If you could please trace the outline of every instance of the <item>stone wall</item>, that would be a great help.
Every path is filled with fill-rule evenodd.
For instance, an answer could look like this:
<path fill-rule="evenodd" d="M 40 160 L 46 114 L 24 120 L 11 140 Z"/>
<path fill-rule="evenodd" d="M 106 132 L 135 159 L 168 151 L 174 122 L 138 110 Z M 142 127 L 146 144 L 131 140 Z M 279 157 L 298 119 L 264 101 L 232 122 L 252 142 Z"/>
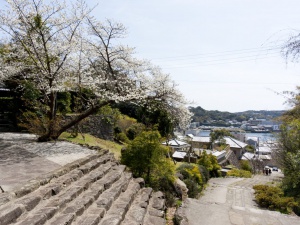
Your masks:
<path fill-rule="evenodd" d="M 93 115 L 80 122 L 78 128 L 79 128 L 78 132 L 84 133 L 88 133 L 96 137 L 107 140 L 113 140 L 114 133 L 113 129 L 113 125 L 108 122 L 102 115 Z M 74 131 L 76 128 L 75 126 L 68 131 L 70 132 Z"/>

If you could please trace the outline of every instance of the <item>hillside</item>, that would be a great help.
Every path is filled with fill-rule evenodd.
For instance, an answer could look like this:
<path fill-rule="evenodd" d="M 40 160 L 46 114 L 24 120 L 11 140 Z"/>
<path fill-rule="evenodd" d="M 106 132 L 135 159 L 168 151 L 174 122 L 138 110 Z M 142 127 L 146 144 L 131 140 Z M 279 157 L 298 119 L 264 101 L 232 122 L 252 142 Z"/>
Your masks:
<path fill-rule="evenodd" d="M 237 122 L 241 122 L 247 120 L 251 118 L 262 119 L 266 119 L 271 120 L 276 118 L 283 114 L 286 111 L 282 110 L 275 110 L 271 111 L 263 110 L 256 111 L 254 110 L 250 110 L 242 112 L 232 113 L 228 112 L 224 112 L 216 110 L 206 110 L 199 106 L 197 107 L 190 107 L 189 109 L 194 115 L 192 118 L 192 122 L 198 122 L 201 124 L 206 124 L 211 122 L 212 121 L 219 121 L 219 122 L 231 120 L 236 120 Z"/>

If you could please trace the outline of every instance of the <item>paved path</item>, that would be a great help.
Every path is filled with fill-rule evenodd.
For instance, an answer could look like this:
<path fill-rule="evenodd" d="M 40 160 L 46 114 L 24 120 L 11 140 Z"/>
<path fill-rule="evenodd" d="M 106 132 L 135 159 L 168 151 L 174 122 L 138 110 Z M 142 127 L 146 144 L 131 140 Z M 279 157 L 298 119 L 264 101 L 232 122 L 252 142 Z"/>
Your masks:
<path fill-rule="evenodd" d="M 5 191 L 11 191 L 12 189 L 25 183 L 29 180 L 54 170 L 62 166 L 91 154 L 95 154 L 96 152 L 87 148 L 67 142 L 60 141 L 54 142 L 40 143 L 36 142 L 36 136 L 31 134 L 4 133 L 0 133 L 0 186 Z"/>
<path fill-rule="evenodd" d="M 300 218 L 295 216 L 291 216 L 272 211 L 259 209 L 255 202 L 253 201 L 254 197 L 254 191 L 251 187 L 256 184 L 264 184 L 280 178 L 283 175 L 279 172 L 273 172 L 271 176 L 257 175 L 252 178 L 245 179 L 239 178 L 215 178 L 210 180 L 209 185 L 204 194 L 200 199 L 188 199 L 184 207 L 184 210 L 190 225 L 267 225 L 300 225 Z"/>

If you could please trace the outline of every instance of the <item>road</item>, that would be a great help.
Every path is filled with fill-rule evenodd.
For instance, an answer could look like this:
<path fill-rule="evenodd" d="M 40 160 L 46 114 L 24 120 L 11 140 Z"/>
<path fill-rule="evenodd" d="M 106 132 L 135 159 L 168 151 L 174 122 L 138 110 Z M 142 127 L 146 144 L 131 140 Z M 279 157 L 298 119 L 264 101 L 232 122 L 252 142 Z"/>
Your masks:
<path fill-rule="evenodd" d="M 188 199 L 183 207 L 187 218 L 190 225 L 300 225 L 300 218 L 296 216 L 285 215 L 278 212 L 260 209 L 254 201 L 254 191 L 251 187 L 256 184 L 266 184 L 278 180 L 282 176 L 282 172 L 273 172 L 271 176 L 260 175 L 256 175 L 252 178 L 214 178 L 209 180 L 209 185 L 202 196 L 198 199 Z"/>

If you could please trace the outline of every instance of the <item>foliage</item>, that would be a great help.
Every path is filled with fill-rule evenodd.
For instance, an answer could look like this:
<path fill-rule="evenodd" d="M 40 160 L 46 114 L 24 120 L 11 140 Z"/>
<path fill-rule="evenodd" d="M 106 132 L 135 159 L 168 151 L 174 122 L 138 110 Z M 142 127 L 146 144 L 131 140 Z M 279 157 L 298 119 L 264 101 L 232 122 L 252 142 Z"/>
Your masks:
<path fill-rule="evenodd" d="M 134 118 L 136 118 L 138 122 L 145 124 L 148 130 L 149 129 L 153 129 L 154 127 L 160 132 L 161 136 L 166 137 L 171 134 L 172 134 L 174 126 L 178 124 L 178 118 L 172 118 L 173 115 L 167 112 L 168 111 L 162 108 L 164 107 L 161 107 L 160 102 L 155 101 L 151 101 L 143 105 L 130 104 L 126 104 L 122 103 L 116 105 L 117 109 L 118 107 L 122 113 Z"/>
<path fill-rule="evenodd" d="M 279 211 L 283 213 L 291 213 L 298 205 L 295 201 L 293 197 L 284 197 L 284 193 L 283 192 L 279 187 L 264 185 L 256 185 L 252 187 L 255 191 L 255 198 L 258 204 L 262 207 L 270 209 Z"/>
<path fill-rule="evenodd" d="M 183 181 L 186 185 L 188 189 L 188 196 L 191 198 L 197 198 L 202 190 L 204 184 L 202 176 L 199 169 L 198 165 L 189 164 L 187 163 L 183 163 L 177 168 L 177 172 L 179 172 L 183 177 Z"/>
<path fill-rule="evenodd" d="M 231 169 L 233 170 L 229 170 L 227 173 L 227 176 L 239 177 L 244 178 L 250 178 L 252 177 L 252 173 L 250 171 L 237 169 Z"/>
<path fill-rule="evenodd" d="M 241 169 L 247 171 L 252 172 L 252 168 L 249 161 L 247 160 L 242 160 L 238 161 L 240 162 Z"/>
<path fill-rule="evenodd" d="M 61 92 L 57 93 L 57 108 L 58 112 L 62 114 L 66 114 L 71 112 L 71 102 L 72 98 L 71 97 L 71 93 L 69 92 Z"/>
<path fill-rule="evenodd" d="M 206 168 L 209 172 L 210 177 L 218 177 L 220 176 L 220 172 L 221 166 L 218 164 L 217 159 L 216 157 L 211 154 L 207 154 L 206 151 L 203 151 L 200 156 L 199 161 L 198 159 L 198 164 L 201 165 Z"/>
<path fill-rule="evenodd" d="M 214 129 L 210 134 L 210 140 L 212 143 L 216 141 L 221 145 L 226 143 L 224 139 L 225 136 L 233 137 L 229 130 L 225 129 Z"/>
<path fill-rule="evenodd" d="M 129 144 L 130 142 L 130 141 L 126 134 L 122 132 L 118 133 L 116 133 L 115 136 L 115 140 L 123 143 Z"/>
<path fill-rule="evenodd" d="M 144 131 L 138 136 L 128 145 L 127 149 L 123 151 L 121 159 L 121 163 L 127 165 L 130 169 L 135 177 L 144 177 L 146 184 L 156 189 L 160 189 L 160 186 L 164 186 L 166 181 L 174 182 L 174 166 L 166 157 L 167 149 L 161 145 L 160 141 L 161 137 L 158 131 Z"/>
<path fill-rule="evenodd" d="M 145 130 L 145 125 L 141 123 L 136 123 L 132 124 L 129 128 L 126 129 L 126 134 L 130 141 L 131 140 L 132 140 L 141 133 L 141 132 Z"/>
<path fill-rule="evenodd" d="M 107 149 L 114 154 L 114 155 L 116 159 L 120 159 L 121 155 L 121 150 L 123 146 L 114 142 L 97 138 L 89 134 L 84 134 L 76 136 L 78 137 L 73 137 L 70 133 L 64 132 L 60 137 L 60 139 L 65 140 L 67 140 L 74 143 L 81 144 L 85 144 L 91 146 L 97 146 L 103 149 Z"/>
<path fill-rule="evenodd" d="M 247 145 L 245 148 L 246 151 L 248 152 L 255 153 L 255 147 L 251 145 Z"/>
<path fill-rule="evenodd" d="M 235 120 L 239 122 L 245 121 L 251 119 L 249 118 L 266 119 L 273 119 L 278 117 L 282 115 L 284 111 L 268 111 L 264 110 L 256 111 L 251 110 L 243 112 L 232 113 L 228 112 L 223 112 L 216 110 L 205 110 L 199 106 L 197 107 L 190 107 L 189 110 L 194 114 L 192 118 L 193 123 L 194 122 L 199 122 L 201 126 L 202 125 L 213 125 L 217 126 L 221 125 L 225 126 L 229 126 L 231 124 L 226 123 L 226 121 L 231 120 Z"/>
<path fill-rule="evenodd" d="M 121 114 L 118 109 L 114 108 L 113 108 L 109 105 L 107 105 L 102 107 L 98 110 L 97 114 L 99 114 L 103 116 L 103 120 L 105 120 L 105 121 L 113 126 L 116 126 L 117 123 L 121 115 Z"/>
<path fill-rule="evenodd" d="M 58 138 L 61 133 L 74 126 L 87 117 L 95 113 L 102 107 L 113 103 L 126 102 L 131 102 L 135 104 L 155 108 L 156 104 L 147 104 L 151 102 L 159 102 L 159 107 L 167 112 L 171 119 L 171 123 L 176 123 L 183 128 L 187 126 L 190 121 L 191 114 L 185 106 L 187 102 L 182 94 L 178 91 L 177 86 L 168 74 L 163 73 L 161 69 L 144 60 L 138 60 L 133 55 L 133 48 L 120 44 L 120 39 L 126 36 L 126 29 L 122 24 L 108 20 L 101 22 L 96 20 L 92 15 L 92 10 L 81 0 L 59 2 L 54 0 L 45 1 L 23 0 L 7 1 L 0 14 L 1 47 L 0 56 L 0 81 L 23 80 L 30 81 L 41 94 L 38 100 L 45 118 L 46 123 L 41 125 L 46 133 L 39 136 L 39 141 L 46 141 Z M 58 96 L 60 92 L 80 93 L 76 97 L 81 106 L 79 110 L 69 120 L 63 121 L 59 119 L 60 113 L 57 109 L 58 103 Z M 69 110 L 64 101 L 64 107 L 60 109 L 64 113 Z M 82 90 L 89 90 L 92 94 L 81 95 Z M 27 111 L 34 110 L 27 106 Z M 28 119 L 33 119 L 28 116 L 23 120 Z"/>
<path fill-rule="evenodd" d="M 281 127 L 281 131 L 278 138 L 279 142 L 279 146 L 275 150 L 276 155 L 276 159 L 280 166 L 284 174 L 283 183 L 282 187 L 286 195 L 295 197 L 300 199 L 300 87 L 298 87 L 297 92 L 289 93 L 289 103 L 292 104 L 292 108 L 282 115 L 281 119 L 282 123 Z"/>
<path fill-rule="evenodd" d="M 116 124 L 116 128 L 121 132 L 127 133 L 126 132 L 126 130 L 131 126 L 136 123 L 137 123 L 137 120 L 136 119 L 122 114 L 119 118 Z"/>

